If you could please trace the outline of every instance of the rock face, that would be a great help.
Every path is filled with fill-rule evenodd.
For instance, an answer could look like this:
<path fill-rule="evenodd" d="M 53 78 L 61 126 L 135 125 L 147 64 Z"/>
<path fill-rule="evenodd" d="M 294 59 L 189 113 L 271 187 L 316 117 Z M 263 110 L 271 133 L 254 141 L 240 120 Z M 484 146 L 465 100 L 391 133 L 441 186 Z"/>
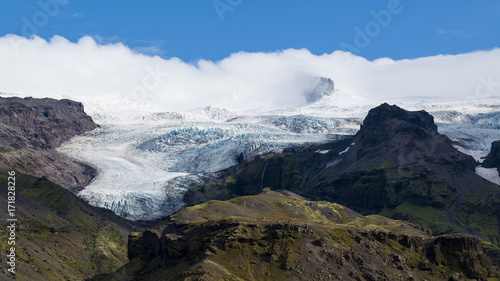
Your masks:
<path fill-rule="evenodd" d="M 320 77 L 315 80 L 312 87 L 304 93 L 306 98 L 306 102 L 308 103 L 312 103 L 317 101 L 325 96 L 329 96 L 333 94 L 334 90 L 334 83 L 330 78 Z"/>
<path fill-rule="evenodd" d="M 216 182 L 195 188 L 187 192 L 184 198 L 189 205 L 212 199 L 226 200 L 235 196 L 258 194 L 264 186 L 274 190 L 286 189 L 314 200 L 325 200 L 342 204 L 364 215 L 377 214 L 418 223 L 438 234 L 457 232 L 469 233 L 500 246 L 500 195 L 498 187 L 475 174 L 475 159 L 455 149 L 447 137 L 438 133 L 432 117 L 425 112 L 409 112 L 398 107 L 383 104 L 369 112 L 357 134 L 339 141 L 306 147 L 279 154 L 268 154 L 243 161 L 235 171 L 228 171 L 228 176 Z"/>
<path fill-rule="evenodd" d="M 499 174 L 500 172 L 500 140 L 492 143 L 491 149 L 489 154 L 486 157 L 482 164 L 483 167 L 488 168 L 495 168 L 499 169 Z"/>
<path fill-rule="evenodd" d="M 49 180 L 66 188 L 75 188 L 82 187 L 94 177 L 95 171 L 89 166 L 74 161 L 56 152 L 56 148 L 63 142 L 76 135 L 95 129 L 97 126 L 85 112 L 82 103 L 66 100 L 22 98 L 0 98 L 0 152 L 2 156 L 0 163 L 0 168 L 7 169 L 14 169 L 24 173 L 39 177 L 46 176 Z"/>
<path fill-rule="evenodd" d="M 425 166 L 430 162 L 445 160 L 457 163 L 459 167 L 473 171 L 476 163 L 471 157 L 464 154 L 458 153 L 446 136 L 438 134 L 437 129 L 432 116 L 426 112 L 410 112 L 395 106 L 391 106 L 387 104 L 382 105 L 369 111 L 359 131 L 352 140 L 353 144 L 345 154 L 346 160 L 342 164 L 348 171 L 361 170 L 378 166 L 385 162 L 390 162 L 400 167 L 417 164 Z"/>
<path fill-rule="evenodd" d="M 381 124 L 391 120 L 409 124 L 425 129 L 435 132 L 437 132 L 437 125 L 435 125 L 433 116 L 424 111 L 420 111 L 414 112 L 407 111 L 397 106 L 385 103 L 375 108 L 370 110 L 363 123 L 361 130 L 371 131 L 379 129 Z"/>
<path fill-rule="evenodd" d="M 76 135 L 95 129 L 97 126 L 85 112 L 82 103 L 69 100 L 56 100 L 47 98 L 43 99 L 24 98 L 24 99 L 14 97 L 12 98 L 0 98 L 0 122 L 3 126 L 18 130 L 19 137 L 23 138 L 23 143 L 18 145 L 26 144 L 29 146 L 40 148 L 56 148 L 63 142 Z"/>
<path fill-rule="evenodd" d="M 500 270 L 482 251 L 481 242 L 473 236 L 459 235 L 431 236 L 430 232 L 415 225 L 378 216 L 362 216 L 340 205 L 324 202 L 312 202 L 265 190 L 261 195 L 232 199 L 226 202 L 214 201 L 184 209 L 170 217 L 169 221 L 143 233 L 135 233 L 129 236 L 129 264 L 103 279 L 108 280 L 174 280 L 454 280 L 450 277 L 483 279 L 500 277 Z"/>

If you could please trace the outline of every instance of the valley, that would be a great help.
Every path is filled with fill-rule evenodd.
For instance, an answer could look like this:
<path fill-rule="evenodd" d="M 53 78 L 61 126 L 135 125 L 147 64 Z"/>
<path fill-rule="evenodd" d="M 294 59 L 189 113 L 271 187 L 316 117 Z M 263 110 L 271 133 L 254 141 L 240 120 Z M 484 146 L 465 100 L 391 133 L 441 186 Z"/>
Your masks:
<path fill-rule="evenodd" d="M 49 144 L 57 135 L 27 133 L 25 145 L 37 156 L 41 152 L 58 156 L 53 165 L 57 166 L 67 161 L 93 169 L 92 179 L 85 186 L 63 185 L 79 197 L 49 181 L 59 174 L 44 170 L 47 176 L 39 178 L 21 174 L 20 205 L 26 210 L 20 214 L 20 263 L 33 265 L 18 276 L 43 276 L 41 280 L 90 278 L 94 280 L 163 280 L 163 273 L 173 280 L 206 278 L 240 280 L 252 279 L 297 280 L 329 278 L 356 280 L 407 278 L 415 279 L 442 278 L 493 280 L 500 276 L 499 187 L 494 183 L 497 178 L 497 143 L 492 141 L 498 137 L 496 106 L 471 105 L 471 113 L 458 113 L 451 107 L 434 112 L 410 111 L 384 103 L 369 110 L 365 118 L 362 110 L 345 115 L 338 112 L 296 115 L 297 111 L 237 113 L 214 107 L 201 108 L 187 113 L 162 113 L 150 114 L 117 123 L 102 123 L 62 143 L 47 147 L 36 137 L 42 136 Z M 34 158 L 24 157 L 33 164 L 22 170 L 35 176 L 42 166 Z M 69 175 L 77 171 L 70 165 L 61 171 Z M 35 113 L 38 123 L 51 114 Z M 75 264 L 76 255 L 84 259 L 82 264 Z M 200 241 L 199 232 L 207 234 Z M 49 268 L 61 268 L 52 273 Z"/>

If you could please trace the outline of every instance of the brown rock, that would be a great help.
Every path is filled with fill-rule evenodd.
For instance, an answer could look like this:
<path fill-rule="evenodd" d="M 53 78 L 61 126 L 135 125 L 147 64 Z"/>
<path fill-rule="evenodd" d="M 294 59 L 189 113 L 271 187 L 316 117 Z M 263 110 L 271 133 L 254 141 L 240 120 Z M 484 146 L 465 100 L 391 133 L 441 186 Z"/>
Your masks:
<path fill-rule="evenodd" d="M 75 161 L 58 153 L 55 149 L 72 137 L 97 128 L 97 126 L 85 112 L 82 104 L 71 100 L 40 99 L 11 97 L 13 98 L 0 98 L 0 156 L 0 169 L 13 169 L 23 173 L 38 177 L 45 176 L 51 181 L 66 188 L 75 189 L 82 187 L 88 183 L 95 175 L 95 170 L 89 166 Z"/>

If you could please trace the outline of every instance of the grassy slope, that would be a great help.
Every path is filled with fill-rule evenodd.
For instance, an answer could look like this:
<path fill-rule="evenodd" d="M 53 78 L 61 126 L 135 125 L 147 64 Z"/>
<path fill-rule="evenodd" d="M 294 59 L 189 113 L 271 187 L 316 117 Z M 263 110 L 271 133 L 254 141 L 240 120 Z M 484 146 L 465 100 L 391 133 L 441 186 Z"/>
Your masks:
<path fill-rule="evenodd" d="M 107 211 L 91 207 L 66 190 L 46 180 L 16 173 L 16 215 L 18 219 L 17 243 L 16 247 L 18 258 L 16 280 L 83 280 L 96 274 L 112 272 L 127 262 L 127 236 L 130 230 L 135 229 L 124 220 Z M 7 181 L 7 173 L 3 170 L 0 175 L 0 186 L 4 195 L 0 196 L 0 205 L 6 209 Z M 2 239 L 2 259 L 5 259 L 6 240 Z M 7 214 L 3 210 L 0 214 L 0 219 L 5 221 Z M 6 229 L 2 228 L 0 232 L 0 237 L 6 237 Z"/>

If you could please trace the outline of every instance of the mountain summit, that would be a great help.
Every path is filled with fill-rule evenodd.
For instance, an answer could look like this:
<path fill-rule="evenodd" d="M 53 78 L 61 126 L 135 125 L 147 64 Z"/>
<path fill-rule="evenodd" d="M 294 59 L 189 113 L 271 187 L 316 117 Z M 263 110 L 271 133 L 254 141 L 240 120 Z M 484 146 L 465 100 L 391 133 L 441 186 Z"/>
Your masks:
<path fill-rule="evenodd" d="M 452 164 L 462 172 L 474 173 L 475 162 L 473 158 L 457 151 L 452 145 L 451 140 L 447 137 L 438 133 L 434 118 L 425 111 L 407 111 L 394 105 L 383 104 L 369 111 L 359 131 L 352 139 L 352 144 L 346 153 L 341 166 L 348 170 L 339 169 L 343 172 L 373 168 L 385 162 L 390 162 L 400 167 L 418 164 L 428 168 L 436 168 L 435 162 Z"/>
<path fill-rule="evenodd" d="M 407 123 L 405 125 L 411 124 L 421 128 L 426 129 L 437 132 L 437 127 L 434 121 L 433 116 L 428 113 L 424 111 L 407 111 L 395 105 L 390 105 L 386 103 L 370 110 L 363 123 L 360 130 L 367 130 L 369 131 L 380 128 L 380 125 L 386 122 L 393 122 L 389 124 L 396 125 L 397 120 L 399 124 Z"/>
<path fill-rule="evenodd" d="M 326 96 L 329 96 L 333 94 L 334 90 L 334 83 L 330 78 L 320 77 L 314 80 L 311 87 L 304 93 L 306 98 L 306 102 L 309 103 L 313 103 L 317 101 Z"/>

